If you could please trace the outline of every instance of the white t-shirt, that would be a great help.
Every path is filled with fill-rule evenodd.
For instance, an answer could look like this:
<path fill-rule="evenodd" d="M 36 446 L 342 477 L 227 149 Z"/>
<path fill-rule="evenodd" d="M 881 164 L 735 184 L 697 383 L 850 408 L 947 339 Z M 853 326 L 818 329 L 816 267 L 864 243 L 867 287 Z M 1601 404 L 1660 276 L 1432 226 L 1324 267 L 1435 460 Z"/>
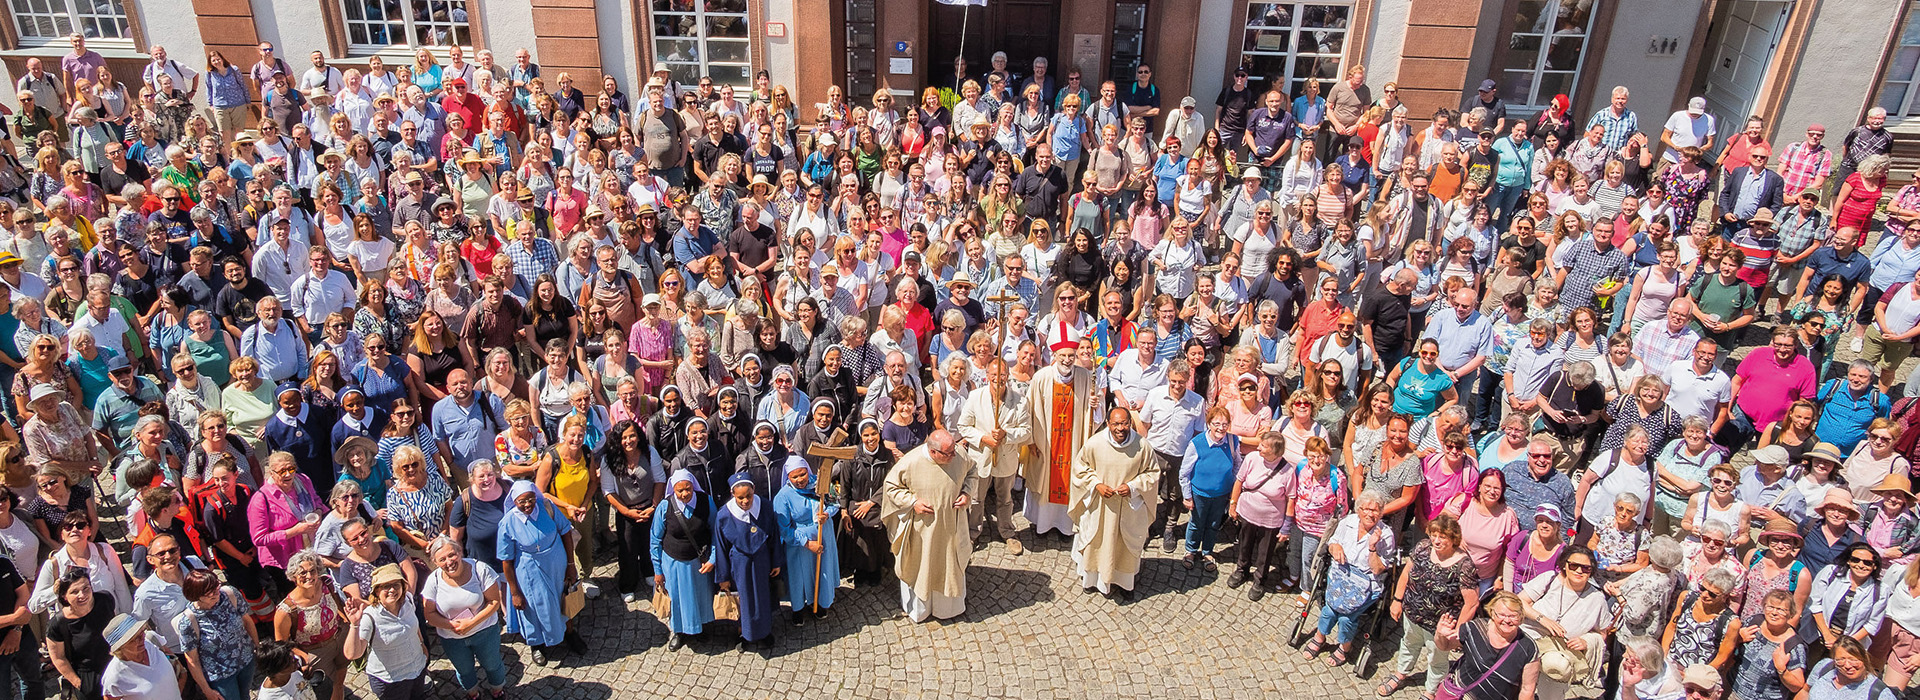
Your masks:
<path fill-rule="evenodd" d="M 1597 456 L 1589 468 L 1600 476 L 1589 491 L 1580 514 L 1582 519 L 1597 527 L 1607 525 L 1614 516 L 1614 501 L 1621 493 L 1632 493 L 1644 500 L 1652 496 L 1651 476 L 1648 463 L 1637 465 L 1626 462 L 1617 449 L 1604 452 Z M 1646 516 L 1644 508 L 1636 517 L 1636 522 L 1644 524 Z"/>
<path fill-rule="evenodd" d="M 27 524 L 25 518 L 16 516 L 11 526 L 0 529 L 0 555 L 12 560 L 20 574 L 26 579 L 30 586 L 34 583 L 39 567 L 41 542 Z"/>
<path fill-rule="evenodd" d="M 1662 158 L 1668 162 L 1678 162 L 1677 149 L 1699 145 L 1717 135 L 1717 128 L 1713 114 L 1705 113 L 1698 117 L 1692 117 L 1684 110 L 1674 112 L 1664 125 L 1664 129 L 1673 132 L 1669 138 L 1674 148 L 1665 151 Z"/>
<path fill-rule="evenodd" d="M 1343 374 L 1343 380 L 1350 394 L 1358 394 L 1360 371 L 1365 370 L 1367 376 L 1371 377 L 1375 370 L 1376 359 L 1372 351 L 1356 336 L 1345 348 L 1339 345 L 1336 339 L 1337 334 L 1328 334 L 1314 343 L 1307 360 L 1317 366 L 1329 360 L 1335 360 L 1340 363 Z"/>
<path fill-rule="evenodd" d="M 1885 323 L 1881 324 L 1879 329 L 1883 335 L 1894 335 L 1911 331 L 1920 320 L 1920 300 L 1913 295 L 1920 290 L 1910 283 L 1895 292 L 1883 295 L 1881 299 L 1887 302 L 1887 309 L 1885 313 Z"/>
<path fill-rule="evenodd" d="M 366 272 L 378 272 L 386 270 L 395 249 L 395 243 L 383 237 L 378 237 L 373 241 L 355 240 L 346 247 L 349 256 L 360 261 L 360 269 Z"/>
<path fill-rule="evenodd" d="M 136 664 L 116 657 L 109 662 L 102 676 L 101 687 L 104 695 L 149 700 L 180 700 L 181 696 L 171 664 L 158 646 L 159 637 L 150 631 L 145 633 L 144 645 L 149 664 Z"/>
<path fill-rule="evenodd" d="M 458 621 L 472 617 L 475 612 L 486 606 L 485 593 L 487 589 L 498 584 L 501 578 L 486 564 L 467 558 L 466 563 L 471 572 L 466 583 L 458 586 L 449 583 L 442 572 L 436 571 L 428 577 L 422 588 L 422 599 L 434 602 L 440 614 L 450 620 Z M 435 628 L 441 638 L 452 639 L 469 637 L 498 623 L 497 614 L 493 619 L 463 635 L 445 629 Z"/>

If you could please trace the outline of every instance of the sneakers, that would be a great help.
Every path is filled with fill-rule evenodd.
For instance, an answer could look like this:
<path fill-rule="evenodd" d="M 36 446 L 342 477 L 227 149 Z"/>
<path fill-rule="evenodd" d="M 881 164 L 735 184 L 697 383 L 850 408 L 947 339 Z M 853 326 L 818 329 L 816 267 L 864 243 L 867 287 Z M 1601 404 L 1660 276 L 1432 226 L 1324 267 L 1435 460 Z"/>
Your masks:
<path fill-rule="evenodd" d="M 597 599 L 601 596 L 601 591 L 599 586 L 590 580 L 583 580 L 579 581 L 579 585 L 586 598 L 591 599 Z"/>
<path fill-rule="evenodd" d="M 622 599 L 625 604 L 632 604 L 638 601 L 637 593 L 630 592 L 622 595 Z"/>
<path fill-rule="evenodd" d="M 1006 548 L 1009 554 L 1015 556 L 1021 556 L 1024 552 L 1024 545 L 1017 539 L 1010 538 L 1006 540 Z"/>
<path fill-rule="evenodd" d="M 1170 554 L 1176 551 L 1179 545 L 1179 541 L 1172 537 L 1167 537 L 1163 539 L 1162 548 L 1163 553 L 1167 553 Z"/>

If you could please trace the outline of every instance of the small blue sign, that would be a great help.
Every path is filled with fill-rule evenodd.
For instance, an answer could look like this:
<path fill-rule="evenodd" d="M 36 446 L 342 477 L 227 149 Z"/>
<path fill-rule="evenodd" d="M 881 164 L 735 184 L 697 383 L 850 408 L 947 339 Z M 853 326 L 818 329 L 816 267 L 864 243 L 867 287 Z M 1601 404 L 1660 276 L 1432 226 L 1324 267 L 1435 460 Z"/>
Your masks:
<path fill-rule="evenodd" d="M 903 40 L 894 42 L 894 51 L 898 53 L 904 53 L 908 51 L 909 43 Z"/>

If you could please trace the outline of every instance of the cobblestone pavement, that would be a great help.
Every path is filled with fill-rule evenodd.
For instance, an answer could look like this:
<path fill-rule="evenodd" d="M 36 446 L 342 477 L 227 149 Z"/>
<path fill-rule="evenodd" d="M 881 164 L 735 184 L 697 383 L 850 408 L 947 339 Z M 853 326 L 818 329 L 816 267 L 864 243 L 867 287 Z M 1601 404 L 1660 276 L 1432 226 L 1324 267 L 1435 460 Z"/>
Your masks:
<path fill-rule="evenodd" d="M 1299 610 L 1292 595 L 1270 595 L 1257 604 L 1225 585 L 1234 549 L 1226 546 L 1218 574 L 1184 569 L 1178 558 L 1151 547 L 1138 578 L 1136 599 L 1126 605 L 1081 592 L 1064 537 L 1033 538 L 1029 529 L 1023 536 L 1029 552 L 1014 558 L 997 542 L 973 555 L 967 613 L 943 625 L 889 619 L 899 608 L 898 582 L 857 590 L 844 587 L 832 612 L 797 629 L 779 614 L 773 649 L 765 654 L 733 651 L 738 636 L 732 623 L 710 624 L 706 636 L 673 653 L 665 650 L 667 632 L 644 599 L 627 606 L 611 588 L 614 566 L 603 563 L 596 572 L 606 592 L 579 619 L 592 651 L 549 669 L 529 665 L 524 645 L 507 644 L 510 685 L 515 698 L 761 698 L 784 697 L 879 698 L 1176 698 L 1370 697 L 1386 671 L 1356 681 L 1351 665 L 1335 669 L 1303 661 L 1284 638 Z M 460 697 L 445 659 L 436 658 L 430 666 L 438 697 Z M 1384 665 L 1392 654 L 1391 640 L 1380 644 L 1377 655 Z M 363 680 L 351 684 L 358 695 L 368 697 Z M 1417 687 L 1395 697 L 1417 698 Z"/>
<path fill-rule="evenodd" d="M 1335 669 L 1303 660 L 1285 638 L 1300 610 L 1293 595 L 1270 595 L 1257 604 L 1225 584 L 1236 551 L 1228 544 L 1220 551 L 1221 571 L 1214 574 L 1185 570 L 1178 557 L 1148 548 L 1133 603 L 1121 604 L 1081 592 L 1064 537 L 1035 538 L 1028 528 L 1022 535 L 1027 554 L 1011 557 L 999 542 L 975 553 L 969 573 L 968 612 L 956 621 L 939 624 L 890 619 L 899 606 L 897 581 L 859 590 L 843 586 L 836 606 L 825 616 L 794 629 L 782 612 L 776 621 L 774 648 L 765 654 L 733 651 L 738 636 L 734 624 L 720 621 L 678 653 L 665 651 L 667 633 L 644 598 L 628 606 L 612 588 L 615 566 L 606 561 L 595 572 L 606 594 L 590 603 L 580 622 L 591 651 L 583 657 L 566 657 L 553 669 L 530 666 L 524 645 L 506 645 L 511 697 L 561 700 L 615 698 L 1042 698 L 1370 698 L 1389 673 L 1399 634 L 1391 630 L 1375 644 L 1375 667 L 1361 680 L 1351 664 Z M 460 698 L 447 661 L 436 656 L 430 667 L 435 697 Z M 1766 334 L 1757 328 L 1726 363 L 1728 371 Z M 372 697 L 358 677 L 349 685 L 361 698 Z M 1421 695 L 1418 684 L 1393 696 L 1407 700 Z M 1855 357 L 1843 338 L 1836 362 Z M 1901 381 L 1920 364 L 1916 358 L 1902 366 Z M 1597 690 L 1576 690 L 1574 697 L 1597 698 Z"/>

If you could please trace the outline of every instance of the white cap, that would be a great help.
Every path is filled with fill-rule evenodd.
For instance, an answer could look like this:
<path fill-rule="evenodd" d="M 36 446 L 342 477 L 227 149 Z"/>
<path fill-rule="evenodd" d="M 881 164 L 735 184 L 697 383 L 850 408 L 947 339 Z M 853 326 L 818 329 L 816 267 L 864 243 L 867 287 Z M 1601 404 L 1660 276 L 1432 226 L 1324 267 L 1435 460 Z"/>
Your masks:
<path fill-rule="evenodd" d="M 1690 116 L 1699 116 L 1704 114 L 1707 105 L 1704 97 L 1697 96 L 1690 99 L 1687 106 L 1687 111 Z"/>

